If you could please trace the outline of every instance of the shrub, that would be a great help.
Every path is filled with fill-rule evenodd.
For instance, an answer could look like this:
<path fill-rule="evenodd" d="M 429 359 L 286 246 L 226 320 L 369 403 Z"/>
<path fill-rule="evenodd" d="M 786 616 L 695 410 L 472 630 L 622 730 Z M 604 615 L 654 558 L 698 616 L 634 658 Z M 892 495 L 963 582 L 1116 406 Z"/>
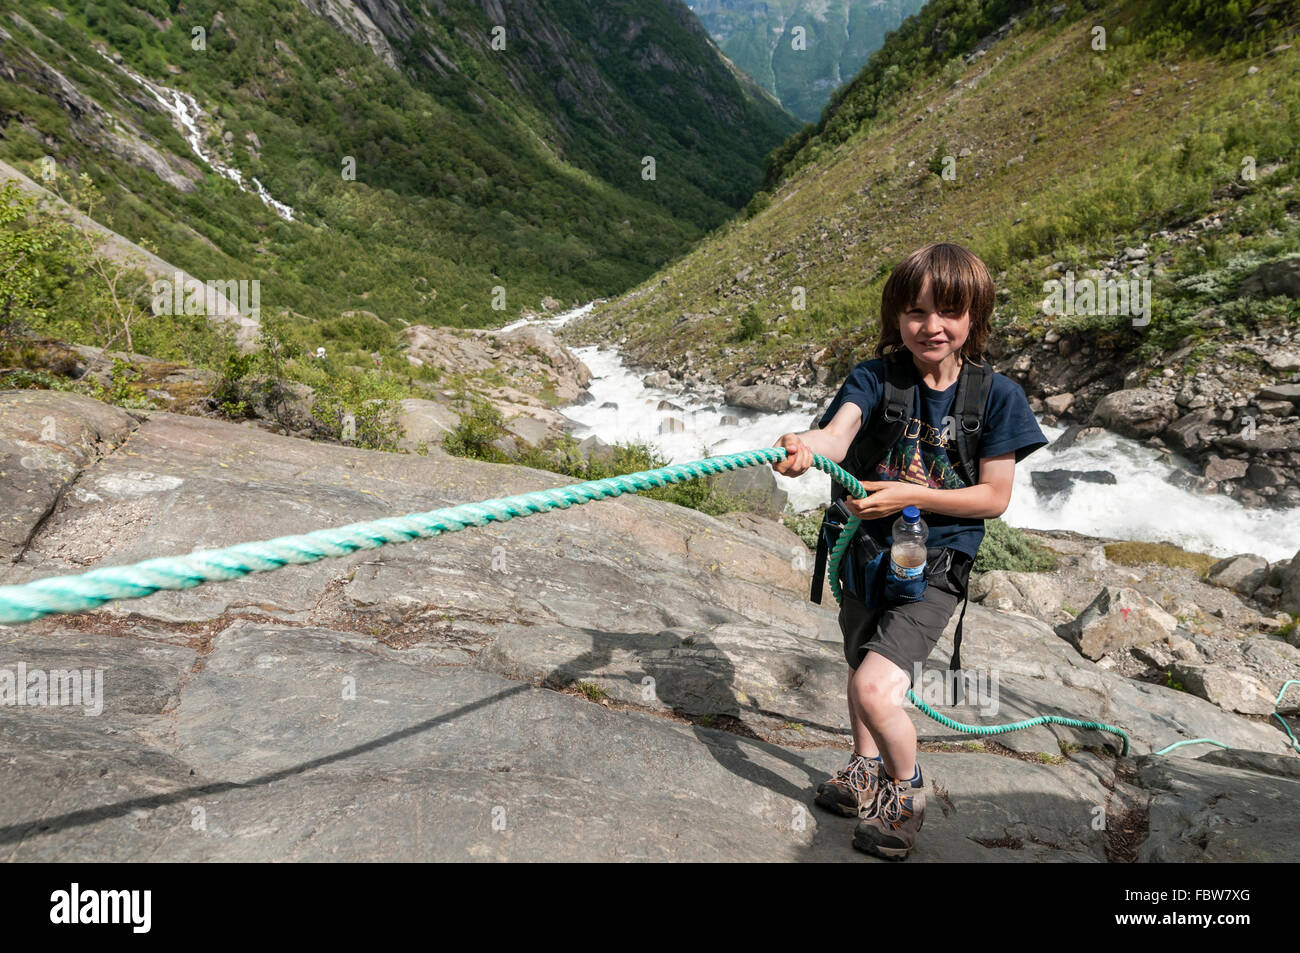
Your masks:
<path fill-rule="evenodd" d="M 476 403 L 470 413 L 462 415 L 456 428 L 444 437 L 442 443 L 443 449 L 452 455 L 505 464 L 509 460 L 504 453 L 492 445 L 493 441 L 504 435 L 503 419 L 499 411 L 489 403 L 482 401 Z"/>
<path fill-rule="evenodd" d="M 732 335 L 731 340 L 735 342 L 740 342 L 752 340 L 760 336 L 764 329 L 764 323 L 755 306 L 751 303 L 744 312 L 738 330 Z"/>
<path fill-rule="evenodd" d="M 325 377 L 323 386 L 318 385 L 312 412 L 314 417 L 332 431 L 333 435 L 340 440 L 349 441 L 362 448 L 395 452 L 402 433 L 396 418 L 405 392 L 399 382 L 376 372 L 368 371 L 359 375 L 339 378 Z"/>
<path fill-rule="evenodd" d="M 530 448 L 507 462 L 565 474 L 583 482 L 603 479 L 666 466 L 670 462 L 653 447 L 638 443 L 616 443 L 608 460 L 584 458 L 577 448 L 577 442 L 571 435 L 566 435 L 544 448 Z M 712 476 L 640 491 L 639 495 L 695 509 L 713 516 L 749 508 L 743 499 L 720 488 Z"/>
<path fill-rule="evenodd" d="M 1032 572 L 1049 571 L 1056 567 L 1057 555 L 1051 550 L 999 519 L 986 520 L 986 532 L 973 566 L 973 571 L 982 572 L 997 570 Z"/>
<path fill-rule="evenodd" d="M 782 522 L 787 528 L 796 533 L 808 548 L 815 551 L 817 545 L 824 509 L 817 509 L 804 514 L 792 514 L 788 513 L 782 517 Z"/>

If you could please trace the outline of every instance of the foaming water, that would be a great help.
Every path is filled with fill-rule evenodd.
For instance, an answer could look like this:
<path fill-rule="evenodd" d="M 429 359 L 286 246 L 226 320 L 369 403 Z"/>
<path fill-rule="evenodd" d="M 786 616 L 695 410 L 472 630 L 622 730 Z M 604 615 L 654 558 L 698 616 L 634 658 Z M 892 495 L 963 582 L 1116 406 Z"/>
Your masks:
<path fill-rule="evenodd" d="M 1206 494 L 1184 489 L 1167 482 L 1169 474 L 1188 465 L 1140 443 L 1109 432 L 1077 443 L 1063 451 L 1039 450 L 1017 467 L 1012 503 L 1004 517 L 1011 525 L 1028 528 L 1073 530 L 1082 534 L 1151 542 L 1168 541 L 1188 549 L 1222 556 L 1252 552 L 1273 561 L 1293 556 L 1300 547 L 1300 508 L 1251 510 L 1223 494 Z M 1114 485 L 1077 482 L 1065 493 L 1043 498 L 1033 491 L 1030 473 L 1056 469 L 1109 471 L 1117 478 Z M 1053 441 L 1065 431 L 1044 426 L 1042 431 Z"/>
<path fill-rule="evenodd" d="M 1016 527 L 1071 530 L 1087 535 L 1150 542 L 1167 541 L 1188 549 L 1220 556 L 1254 552 L 1272 561 L 1292 557 L 1300 546 L 1300 510 L 1250 510 L 1223 494 L 1203 494 L 1176 487 L 1167 477 L 1189 465 L 1135 441 L 1108 433 L 1080 441 L 1065 450 L 1040 449 L 1017 466 L 1013 499 L 1003 519 Z M 590 403 L 560 408 L 574 422 L 573 435 L 579 439 L 594 434 L 607 443 L 634 441 L 653 445 L 673 463 L 773 445 L 783 433 L 809 430 L 825 407 L 800 402 L 784 413 L 765 413 L 698 399 L 689 394 L 644 387 L 640 376 L 626 367 L 617 349 L 591 346 L 570 349 L 592 372 Z M 775 477 L 796 512 L 820 506 L 830 498 L 830 477 L 815 469 L 798 478 Z M 1116 477 L 1113 485 L 1076 482 L 1066 492 L 1041 498 L 1031 485 L 1032 472 L 1055 470 L 1106 470 Z M 532 324 L 554 328 L 591 311 L 591 303 L 551 318 L 517 320 L 501 331 Z M 1057 440 L 1064 429 L 1043 426 L 1049 441 Z"/>

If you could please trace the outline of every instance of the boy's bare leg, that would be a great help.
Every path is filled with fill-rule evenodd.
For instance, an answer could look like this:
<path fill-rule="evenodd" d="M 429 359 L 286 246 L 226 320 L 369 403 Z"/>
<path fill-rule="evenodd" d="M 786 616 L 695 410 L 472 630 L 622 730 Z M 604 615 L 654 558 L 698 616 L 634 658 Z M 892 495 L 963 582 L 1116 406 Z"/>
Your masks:
<path fill-rule="evenodd" d="M 880 755 L 880 751 L 876 740 L 872 735 L 862 715 L 854 686 L 855 670 L 850 670 L 848 682 L 847 699 L 855 754 L 870 758 Z"/>
<path fill-rule="evenodd" d="M 916 736 L 915 728 L 901 705 L 909 685 L 908 676 L 898 665 L 876 652 L 868 652 L 862 664 L 854 671 L 849 688 L 851 710 L 856 702 L 857 717 L 863 723 L 862 736 L 873 744 L 879 743 L 885 769 L 894 779 L 909 779 L 915 774 Z M 858 724 L 854 721 L 855 744 L 858 742 Z M 867 755 L 866 751 L 859 749 L 857 753 Z"/>

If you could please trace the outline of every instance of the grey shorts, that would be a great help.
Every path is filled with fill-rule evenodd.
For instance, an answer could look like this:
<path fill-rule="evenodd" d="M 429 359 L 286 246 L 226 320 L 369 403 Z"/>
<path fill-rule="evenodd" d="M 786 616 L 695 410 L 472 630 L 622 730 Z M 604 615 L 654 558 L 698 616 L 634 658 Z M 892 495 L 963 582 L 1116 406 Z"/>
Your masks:
<path fill-rule="evenodd" d="M 868 652 L 877 652 L 906 672 L 910 687 L 913 683 L 915 666 L 928 658 L 962 599 L 969 574 L 969 563 L 957 559 L 949 569 L 930 576 L 921 601 L 877 608 L 868 607 L 864 602 L 843 591 L 838 623 L 844 636 L 844 654 L 850 668 L 856 670 Z"/>

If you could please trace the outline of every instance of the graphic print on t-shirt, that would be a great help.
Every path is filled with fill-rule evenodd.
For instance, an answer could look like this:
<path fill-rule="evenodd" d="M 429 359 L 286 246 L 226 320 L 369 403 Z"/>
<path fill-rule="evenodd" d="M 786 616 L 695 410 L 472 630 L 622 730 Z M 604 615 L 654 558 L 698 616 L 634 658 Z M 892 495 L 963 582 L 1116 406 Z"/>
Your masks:
<path fill-rule="evenodd" d="M 876 467 L 875 479 L 883 481 L 901 481 L 939 489 L 953 489 L 967 486 L 950 461 L 950 454 L 956 454 L 954 442 L 946 438 L 944 431 L 914 417 L 908 419 L 902 436 Z"/>

